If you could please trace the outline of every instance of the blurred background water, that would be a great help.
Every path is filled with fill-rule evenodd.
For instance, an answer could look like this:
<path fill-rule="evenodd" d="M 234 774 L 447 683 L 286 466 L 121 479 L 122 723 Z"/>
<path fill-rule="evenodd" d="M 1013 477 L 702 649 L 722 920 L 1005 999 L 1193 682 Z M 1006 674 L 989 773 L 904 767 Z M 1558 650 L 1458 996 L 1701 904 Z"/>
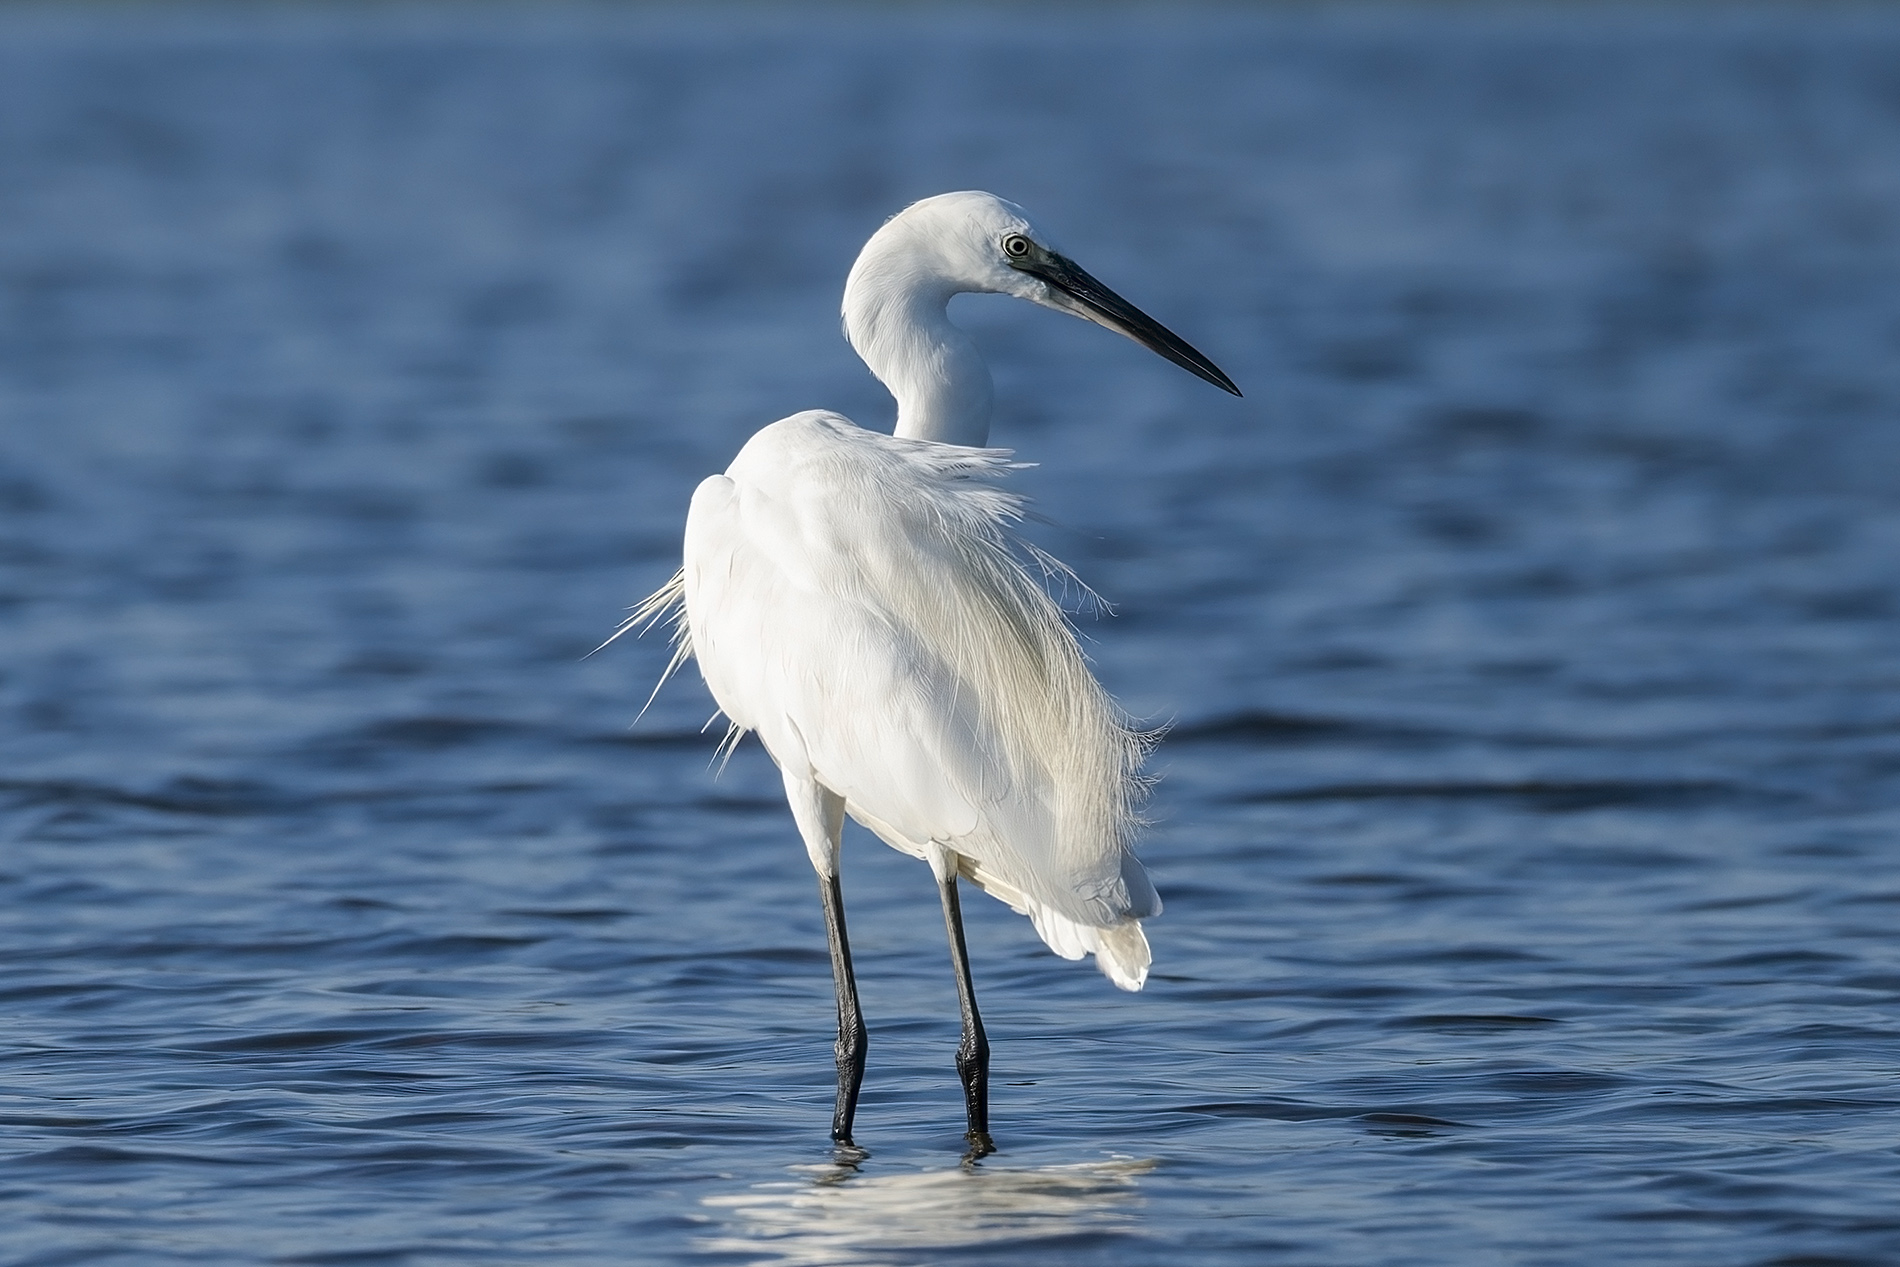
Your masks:
<path fill-rule="evenodd" d="M 1900 863 L 1900 11 L 1701 7 L 1180 9 L 7 8 L 0 11 L 0 1097 L 0 1256 L 6 1263 L 945 1263 L 1870 1264 L 1900 1261 Z M 1023 202 L 1071 255 L 1213 356 L 1249 393 L 1235 402 L 1121 340 L 1020 304 L 958 300 L 999 380 L 997 436 L 1048 520 L 1035 534 L 1119 608 L 1083 625 L 1106 685 L 1143 718 L 1171 723 L 1145 852 L 1166 899 L 1149 990 L 1122 996 L 987 899 L 969 904 L 979 988 L 995 1044 L 997 1157 L 962 1171 L 953 994 L 927 873 L 860 834 L 847 840 L 847 889 L 872 1041 L 856 1171 L 830 1161 L 830 993 L 816 892 L 767 761 L 750 745 L 716 775 L 703 688 L 684 678 L 630 725 L 666 654 L 653 638 L 582 658 L 673 566 L 689 490 L 766 421 L 815 405 L 888 426 L 889 403 L 837 334 L 837 294 L 859 243 L 908 200 L 974 186 Z"/>

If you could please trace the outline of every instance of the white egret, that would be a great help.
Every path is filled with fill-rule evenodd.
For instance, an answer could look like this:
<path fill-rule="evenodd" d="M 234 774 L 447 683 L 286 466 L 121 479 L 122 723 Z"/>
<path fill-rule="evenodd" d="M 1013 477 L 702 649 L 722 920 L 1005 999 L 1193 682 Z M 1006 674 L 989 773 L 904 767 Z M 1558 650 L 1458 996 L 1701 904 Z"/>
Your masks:
<path fill-rule="evenodd" d="M 989 483 L 1011 468 L 1010 451 L 987 448 L 993 385 L 982 357 L 945 308 L 955 293 L 1004 293 L 1087 319 L 1133 339 L 1231 393 L 1238 388 L 1206 358 L 1051 248 L 1018 207 L 985 192 L 953 192 L 917 202 L 888 221 L 865 245 L 846 282 L 842 317 L 849 342 L 898 402 L 894 436 L 866 430 L 830 411 L 803 411 L 756 432 L 725 473 L 699 484 L 686 522 L 683 569 L 635 612 L 629 627 L 681 608 L 672 672 L 692 656 L 731 727 L 728 742 L 755 731 L 780 770 L 791 811 L 820 882 L 837 1000 L 837 1092 L 832 1138 L 849 1145 L 866 1050 L 839 882 L 840 831 L 847 813 L 895 849 L 928 862 L 936 878 L 953 957 L 963 1030 L 957 1056 L 973 1156 L 992 1152 L 987 1120 L 988 1045 L 972 989 L 956 885 L 961 875 L 1028 917 L 1049 948 L 1068 960 L 1091 954 L 1117 987 L 1140 990 L 1152 957 L 1140 923 L 1162 906 L 1132 848 L 1144 742 L 1094 680 L 1064 615 L 1024 564 L 1011 530 L 1023 503 Z"/>

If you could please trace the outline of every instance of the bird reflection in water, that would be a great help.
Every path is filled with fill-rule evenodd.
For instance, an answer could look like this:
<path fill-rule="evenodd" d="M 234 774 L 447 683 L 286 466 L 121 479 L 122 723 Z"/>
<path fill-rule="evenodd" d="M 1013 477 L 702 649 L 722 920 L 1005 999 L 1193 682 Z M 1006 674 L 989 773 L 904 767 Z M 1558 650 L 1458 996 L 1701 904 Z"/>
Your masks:
<path fill-rule="evenodd" d="M 755 1256 L 750 1261 L 791 1267 L 836 1264 L 870 1265 L 890 1261 L 885 1255 L 911 1256 L 919 1251 L 977 1248 L 989 1245 L 1127 1232 L 1142 1201 L 1136 1179 L 1154 1167 L 1155 1161 L 1120 1158 L 1098 1162 L 1025 1169 L 966 1166 L 880 1176 L 860 1174 L 855 1161 L 794 1169 L 800 1180 L 759 1185 L 744 1193 L 706 1198 L 704 1204 L 729 1213 L 726 1233 L 700 1242 L 709 1251 Z"/>

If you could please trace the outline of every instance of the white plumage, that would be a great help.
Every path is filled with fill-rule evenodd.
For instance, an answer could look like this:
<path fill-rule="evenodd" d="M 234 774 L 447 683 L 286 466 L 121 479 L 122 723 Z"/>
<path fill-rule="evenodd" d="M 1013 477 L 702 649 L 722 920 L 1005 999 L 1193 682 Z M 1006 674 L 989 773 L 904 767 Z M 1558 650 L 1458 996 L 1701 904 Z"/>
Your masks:
<path fill-rule="evenodd" d="M 1086 317 L 1135 338 L 1232 392 L 1232 385 L 1205 359 L 1045 245 L 1018 208 L 988 194 L 960 193 L 923 201 L 895 217 L 868 242 L 847 283 L 844 326 L 854 346 L 899 401 L 896 435 L 872 432 L 823 410 L 795 414 L 757 432 L 726 471 L 698 486 L 687 521 L 682 572 L 638 609 L 631 624 L 650 621 L 683 604 L 674 668 L 690 655 L 737 733 L 756 732 L 780 769 L 794 816 L 831 903 L 841 1025 L 838 1138 L 847 1140 L 856 1082 L 846 1092 L 846 1022 L 857 1023 L 836 884 L 841 813 L 847 813 L 896 849 L 929 862 L 943 890 L 965 1007 L 965 1049 L 986 1051 L 963 958 L 953 879 L 963 875 L 1029 918 L 1047 945 L 1067 959 L 1091 954 L 1116 986 L 1137 991 L 1147 977 L 1151 955 L 1140 921 L 1160 913 L 1160 900 L 1132 849 L 1146 744 L 1093 679 L 1068 622 L 1030 567 L 1061 568 L 1012 538 L 1022 501 L 995 484 L 1012 469 L 1009 451 L 985 448 L 992 388 L 980 355 L 944 309 L 953 293 L 997 290 Z M 969 1072 L 972 1140 L 988 1146 Z"/>
<path fill-rule="evenodd" d="M 758 734 L 789 782 L 812 782 L 844 797 L 846 811 L 894 848 L 927 861 L 948 850 L 958 871 L 1031 918 L 1050 947 L 1071 960 L 1094 951 L 1104 971 L 1124 989 L 1140 988 L 1151 958 L 1138 921 L 1160 912 L 1155 890 L 1130 850 L 1142 742 L 1095 683 L 1061 612 L 1011 548 L 1007 527 L 1020 503 L 988 482 L 1009 470 L 1008 453 L 899 438 L 863 430 L 838 415 L 813 411 L 772 424 L 749 441 L 727 472 L 700 485 L 688 518 L 683 592 L 693 652 L 716 700 L 735 725 Z"/>

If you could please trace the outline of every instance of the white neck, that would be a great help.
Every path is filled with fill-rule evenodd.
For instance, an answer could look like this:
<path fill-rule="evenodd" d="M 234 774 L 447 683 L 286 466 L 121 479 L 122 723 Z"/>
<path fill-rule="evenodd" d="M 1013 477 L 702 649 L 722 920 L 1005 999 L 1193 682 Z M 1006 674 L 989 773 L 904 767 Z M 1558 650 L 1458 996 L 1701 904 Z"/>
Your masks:
<path fill-rule="evenodd" d="M 968 335 L 947 318 L 947 304 L 952 295 L 969 287 L 956 284 L 914 240 L 882 232 L 869 242 L 850 273 L 843 300 L 844 330 L 854 349 L 897 400 L 896 436 L 978 447 L 987 443 L 993 396 L 992 382 L 987 367 Z"/>

